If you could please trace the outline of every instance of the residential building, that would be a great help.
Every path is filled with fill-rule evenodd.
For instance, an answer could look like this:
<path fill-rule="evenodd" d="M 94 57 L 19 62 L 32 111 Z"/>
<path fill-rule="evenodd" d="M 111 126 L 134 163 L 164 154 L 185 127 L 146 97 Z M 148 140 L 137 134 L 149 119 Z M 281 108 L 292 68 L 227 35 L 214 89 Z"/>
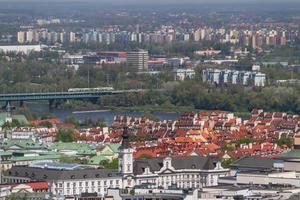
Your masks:
<path fill-rule="evenodd" d="M 204 69 L 202 72 L 202 81 L 205 82 L 213 83 L 218 85 L 227 84 L 240 84 L 246 86 L 251 86 L 264 87 L 266 83 L 266 74 L 260 72 L 254 71 L 241 71 L 224 69 L 220 70 L 221 69 Z"/>
<path fill-rule="evenodd" d="M 17 39 L 18 43 L 22 44 L 25 43 L 25 32 L 21 31 L 17 33 Z"/>
<path fill-rule="evenodd" d="M 54 199 L 64 196 L 77 196 L 83 193 L 97 193 L 98 196 L 103 197 L 107 194 L 108 188 L 124 189 L 137 187 L 146 184 L 151 184 L 151 188 L 162 188 L 167 189 L 171 187 L 175 187 L 179 189 L 198 189 L 204 186 L 214 186 L 218 185 L 218 178 L 228 175 L 228 170 L 223 168 L 220 162 L 210 157 L 199 157 L 199 156 L 155 158 L 149 159 L 134 159 L 133 154 L 133 150 L 130 145 L 128 132 L 125 127 L 122 137 L 122 144 L 119 149 L 119 163 L 118 170 L 110 169 L 100 169 L 74 164 L 63 164 L 52 162 L 37 162 L 27 166 L 14 166 L 2 176 L 3 183 L 23 183 L 35 181 L 45 181 L 49 183 L 49 189 Z"/>
<path fill-rule="evenodd" d="M 174 79 L 177 80 L 184 80 L 188 78 L 191 79 L 195 77 L 195 71 L 192 69 L 176 69 L 174 73 Z"/>
<path fill-rule="evenodd" d="M 139 50 L 139 51 L 132 52 L 128 52 L 127 55 L 127 61 L 128 65 L 135 68 L 139 71 L 147 71 L 148 69 L 148 59 L 149 61 L 148 51 L 143 50 Z"/>

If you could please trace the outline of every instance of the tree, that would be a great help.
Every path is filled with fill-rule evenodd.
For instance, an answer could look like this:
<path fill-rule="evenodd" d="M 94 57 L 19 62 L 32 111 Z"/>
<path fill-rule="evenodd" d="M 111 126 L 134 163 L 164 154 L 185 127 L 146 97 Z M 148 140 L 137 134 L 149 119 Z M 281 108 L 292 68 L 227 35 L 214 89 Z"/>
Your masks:
<path fill-rule="evenodd" d="M 2 126 L 3 129 L 11 129 L 16 127 L 20 127 L 21 125 L 21 124 L 18 120 L 14 119 L 12 119 L 12 122 L 5 122 Z"/>
<path fill-rule="evenodd" d="M 70 129 L 59 129 L 55 139 L 58 142 L 71 142 L 75 141 L 74 130 Z"/>
<path fill-rule="evenodd" d="M 280 146 L 286 145 L 287 146 L 290 148 L 292 147 L 293 143 L 292 138 L 291 138 L 285 133 L 283 134 L 282 134 L 279 140 L 278 139 L 276 143 Z"/>
<path fill-rule="evenodd" d="M 76 117 L 72 116 L 66 116 L 64 120 L 66 124 L 67 123 L 70 124 L 77 126 L 79 125 L 79 121 L 74 118 Z"/>
<path fill-rule="evenodd" d="M 221 160 L 221 164 L 223 168 L 229 168 L 231 164 L 236 160 L 232 158 L 228 159 L 223 159 Z"/>
<path fill-rule="evenodd" d="M 100 165 L 107 169 L 118 169 L 118 159 L 113 159 L 113 160 L 109 162 L 108 160 L 104 160 L 100 161 Z"/>
<path fill-rule="evenodd" d="M 244 144 L 249 144 L 253 141 L 252 138 L 251 138 L 247 136 L 244 136 L 240 137 L 237 141 L 237 145 Z"/>

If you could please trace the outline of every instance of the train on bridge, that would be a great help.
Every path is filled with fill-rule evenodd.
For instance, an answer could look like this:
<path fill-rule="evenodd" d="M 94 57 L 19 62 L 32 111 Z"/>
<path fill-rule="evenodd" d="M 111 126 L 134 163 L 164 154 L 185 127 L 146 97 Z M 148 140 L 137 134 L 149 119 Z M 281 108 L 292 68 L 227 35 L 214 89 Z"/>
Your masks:
<path fill-rule="evenodd" d="M 94 92 L 109 91 L 114 91 L 114 88 L 112 87 L 97 87 L 95 88 L 70 88 L 69 87 L 68 92 Z"/>

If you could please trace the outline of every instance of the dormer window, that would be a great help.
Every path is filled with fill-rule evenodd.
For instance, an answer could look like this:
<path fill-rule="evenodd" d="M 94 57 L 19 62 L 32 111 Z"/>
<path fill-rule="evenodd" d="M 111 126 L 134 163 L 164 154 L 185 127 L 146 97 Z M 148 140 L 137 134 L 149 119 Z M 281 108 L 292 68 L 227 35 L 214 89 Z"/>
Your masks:
<path fill-rule="evenodd" d="M 75 175 L 71 175 L 71 177 L 69 178 L 74 179 L 75 177 Z"/>
<path fill-rule="evenodd" d="M 169 162 L 167 160 L 166 164 L 166 168 L 169 168 Z"/>

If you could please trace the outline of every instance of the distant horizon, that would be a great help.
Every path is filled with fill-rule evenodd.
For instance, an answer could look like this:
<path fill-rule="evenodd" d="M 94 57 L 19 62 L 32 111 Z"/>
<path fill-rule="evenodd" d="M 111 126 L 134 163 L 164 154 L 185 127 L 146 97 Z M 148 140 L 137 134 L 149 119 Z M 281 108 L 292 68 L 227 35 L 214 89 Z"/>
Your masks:
<path fill-rule="evenodd" d="M 228 4 L 280 4 L 300 3 L 300 0 L 246 0 L 248 1 L 242 0 L 225 0 L 212 0 L 0 0 L 0 2 L 10 3 L 19 2 L 17 3 L 28 2 L 42 3 L 53 2 L 61 3 L 68 2 L 90 3 L 99 3 L 120 4 L 140 4 L 138 5 L 145 4 L 149 4 L 153 5 L 158 4 L 158 5 L 165 4 L 176 5 L 197 4 L 223 4 L 221 5 Z"/>

